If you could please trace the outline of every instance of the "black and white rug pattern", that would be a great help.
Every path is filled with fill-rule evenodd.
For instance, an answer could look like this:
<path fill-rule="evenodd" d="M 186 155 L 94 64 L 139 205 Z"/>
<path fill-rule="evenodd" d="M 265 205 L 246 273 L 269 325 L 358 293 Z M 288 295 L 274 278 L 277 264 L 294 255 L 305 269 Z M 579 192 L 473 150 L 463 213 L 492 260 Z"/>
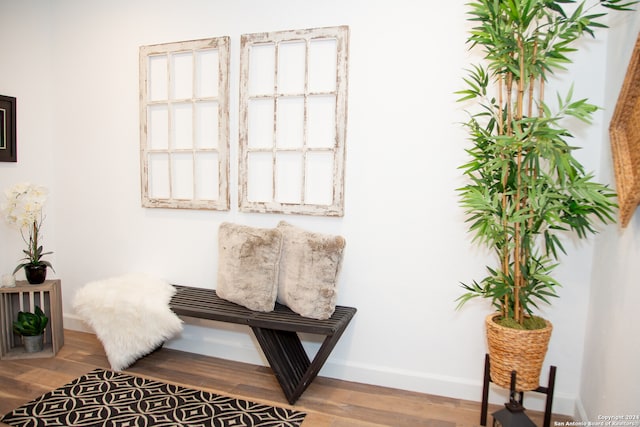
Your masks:
<path fill-rule="evenodd" d="M 263 427 L 299 427 L 305 417 L 305 413 L 289 409 L 275 407 L 164 383 L 106 370 L 97 369 L 64 386 L 47 393 L 4 416 L 0 421 L 15 427 L 42 426 L 90 427 L 96 426 L 113 427 L 179 426 L 200 427 L 218 426 L 223 427 L 258 426 Z"/>

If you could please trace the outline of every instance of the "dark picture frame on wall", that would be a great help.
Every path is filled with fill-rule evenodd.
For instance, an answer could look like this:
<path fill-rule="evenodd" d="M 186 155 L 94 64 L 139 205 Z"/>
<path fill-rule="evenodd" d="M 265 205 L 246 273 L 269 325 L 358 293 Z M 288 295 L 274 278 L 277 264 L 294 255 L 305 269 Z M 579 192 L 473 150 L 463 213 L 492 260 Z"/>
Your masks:
<path fill-rule="evenodd" d="M 17 162 L 16 129 L 17 125 L 16 114 L 16 98 L 8 96 L 0 95 L 0 162 Z"/>

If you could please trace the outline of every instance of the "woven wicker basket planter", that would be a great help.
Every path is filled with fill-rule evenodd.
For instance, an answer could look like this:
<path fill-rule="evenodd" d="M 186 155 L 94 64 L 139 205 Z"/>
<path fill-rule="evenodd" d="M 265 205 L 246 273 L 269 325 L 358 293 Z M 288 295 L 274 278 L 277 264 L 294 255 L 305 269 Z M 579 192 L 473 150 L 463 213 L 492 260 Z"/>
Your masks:
<path fill-rule="evenodd" d="M 490 360 L 490 375 L 493 382 L 503 388 L 510 388 L 511 373 L 514 369 L 517 373 L 516 380 L 516 391 L 530 391 L 539 387 L 539 378 L 551 335 L 552 329 L 551 323 L 547 321 L 547 328 L 535 330 L 518 330 L 501 326 L 493 321 L 499 314 L 494 313 L 485 318 Z"/>

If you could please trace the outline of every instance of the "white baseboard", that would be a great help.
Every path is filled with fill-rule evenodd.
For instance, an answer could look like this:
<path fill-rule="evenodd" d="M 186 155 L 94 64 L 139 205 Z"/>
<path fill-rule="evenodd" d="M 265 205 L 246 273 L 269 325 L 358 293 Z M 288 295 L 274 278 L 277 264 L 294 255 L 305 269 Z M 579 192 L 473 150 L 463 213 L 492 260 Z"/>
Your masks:
<path fill-rule="evenodd" d="M 580 422 L 586 421 L 589 419 L 581 399 L 579 397 L 576 401 L 576 413 L 575 417 L 576 421 L 582 421 Z"/>
<path fill-rule="evenodd" d="M 348 381 L 370 384 L 472 401 L 480 401 L 482 396 L 482 380 L 471 381 L 467 379 L 391 368 L 382 366 L 355 363 L 330 357 L 319 375 Z M 269 366 L 257 343 L 246 327 L 215 322 L 216 334 L 207 333 L 202 329 L 211 327 L 211 321 L 200 321 L 191 318 L 180 336 L 165 343 L 167 348 L 259 365 Z M 552 412 L 574 417 L 578 408 L 576 396 L 555 392 Z M 527 409 L 540 411 L 544 410 L 546 395 L 535 393 L 526 393 L 524 402 Z M 489 394 L 489 402 L 499 405 L 509 400 L 508 391 L 492 385 Z M 65 328 L 89 332 L 93 331 L 77 317 L 65 315 Z M 319 346 L 319 342 L 305 342 L 304 347 L 310 355 L 315 354 Z"/>
<path fill-rule="evenodd" d="M 76 331 L 94 333 L 90 326 L 89 326 L 77 316 L 68 314 L 65 313 L 63 317 L 64 328 L 67 329 Z"/>
<path fill-rule="evenodd" d="M 330 358 L 320 375 L 351 381 L 376 385 L 459 399 L 479 402 L 482 398 L 482 382 L 453 377 L 399 370 L 376 366 L 357 365 L 346 362 L 332 361 Z M 573 417 L 575 413 L 575 397 L 555 391 L 552 412 Z M 546 395 L 538 393 L 525 393 L 524 404 L 527 409 L 539 411 L 544 411 L 546 402 Z M 491 384 L 489 395 L 489 403 L 501 405 L 509 400 L 509 391 Z"/>

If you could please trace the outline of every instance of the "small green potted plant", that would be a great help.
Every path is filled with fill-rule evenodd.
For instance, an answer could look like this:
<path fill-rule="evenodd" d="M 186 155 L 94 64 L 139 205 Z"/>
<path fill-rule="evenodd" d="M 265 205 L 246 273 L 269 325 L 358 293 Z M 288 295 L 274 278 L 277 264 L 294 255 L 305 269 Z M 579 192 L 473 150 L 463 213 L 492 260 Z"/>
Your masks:
<path fill-rule="evenodd" d="M 5 192 L 6 199 L 2 210 L 6 221 L 20 229 L 22 237 L 28 248 L 22 251 L 26 256 L 22 258 L 22 262 L 14 268 L 13 274 L 24 268 L 26 279 L 31 284 L 41 284 L 46 279 L 47 267 L 53 269 L 51 263 L 42 258 L 54 252 L 44 252 L 41 242 L 41 229 L 44 218 L 42 212 L 43 207 L 46 201 L 47 192 L 46 188 L 28 183 L 21 183 L 15 185 Z"/>
<path fill-rule="evenodd" d="M 459 299 L 460 306 L 476 296 L 489 299 L 496 311 L 485 319 L 493 382 L 508 389 L 512 369 L 518 373 L 516 389 L 523 391 L 536 389 L 552 329 L 550 322 L 533 315 L 539 304 L 549 304 L 559 284 L 552 274 L 564 250 L 561 236 L 571 234 L 581 239 L 597 232 L 597 225 L 614 222 L 615 192 L 606 185 L 597 183 L 574 156 L 575 147 L 567 142 L 574 136 L 566 126 L 571 118 L 588 122 L 597 108 L 584 99 L 572 100 L 572 89 L 565 95 L 557 95 L 556 105 L 549 104 L 544 92 L 549 78 L 572 61 L 567 56 L 576 50 L 576 42 L 586 35 L 593 36 L 596 29 L 605 27 L 601 20 L 607 10 L 627 10 L 638 2 L 634 0 L 474 0 L 468 3 L 470 20 L 474 25 L 468 40 L 470 47 L 481 50 L 484 62 L 471 67 L 465 80 L 466 88 L 459 92 L 462 101 L 475 103 L 465 126 L 469 134 L 468 161 L 460 167 L 469 183 L 459 189 L 461 205 L 468 216 L 469 231 L 474 235 L 474 241 L 491 249 L 495 255 L 495 265 L 487 266 L 487 277 L 463 285 L 465 291 Z M 570 12 L 564 4 L 576 4 Z"/>
<path fill-rule="evenodd" d="M 44 332 L 48 324 L 48 318 L 39 306 L 35 306 L 35 313 L 19 311 L 17 320 L 13 322 L 13 331 L 22 336 L 24 346 L 27 353 L 30 353 L 42 351 L 44 346 L 43 343 Z"/>

